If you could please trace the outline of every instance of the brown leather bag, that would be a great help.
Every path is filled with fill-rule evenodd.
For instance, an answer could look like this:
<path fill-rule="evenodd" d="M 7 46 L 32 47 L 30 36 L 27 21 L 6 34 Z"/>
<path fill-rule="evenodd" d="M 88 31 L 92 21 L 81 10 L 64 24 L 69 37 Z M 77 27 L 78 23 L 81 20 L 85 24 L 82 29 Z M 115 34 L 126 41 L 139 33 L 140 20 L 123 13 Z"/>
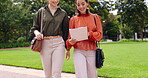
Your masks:
<path fill-rule="evenodd" d="M 30 47 L 32 51 L 36 52 L 40 52 L 42 48 L 42 40 L 37 40 L 35 36 L 31 42 L 31 46 Z M 43 24 L 43 20 L 44 8 L 41 8 L 42 12 L 41 17 L 41 26 L 40 31 L 42 34 L 42 29 L 43 25 L 42 27 Z"/>
<path fill-rule="evenodd" d="M 30 47 L 32 51 L 39 52 L 41 51 L 42 44 L 42 40 L 37 40 L 35 37 L 31 42 L 31 46 Z"/>

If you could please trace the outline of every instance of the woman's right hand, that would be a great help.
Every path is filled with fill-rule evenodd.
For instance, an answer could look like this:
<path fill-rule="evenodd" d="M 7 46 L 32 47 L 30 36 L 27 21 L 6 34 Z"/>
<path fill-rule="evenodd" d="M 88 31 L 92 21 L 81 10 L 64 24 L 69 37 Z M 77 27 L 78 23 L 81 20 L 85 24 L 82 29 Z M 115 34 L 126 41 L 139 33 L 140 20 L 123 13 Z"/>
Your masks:
<path fill-rule="evenodd" d="M 70 50 L 66 52 L 66 60 L 69 60 L 70 58 Z"/>
<path fill-rule="evenodd" d="M 73 45 L 78 41 L 75 39 L 70 39 L 69 42 L 72 46 Z"/>
<path fill-rule="evenodd" d="M 42 40 L 43 38 L 43 34 L 41 33 L 37 30 L 35 30 L 34 33 L 37 39 L 38 40 Z"/>

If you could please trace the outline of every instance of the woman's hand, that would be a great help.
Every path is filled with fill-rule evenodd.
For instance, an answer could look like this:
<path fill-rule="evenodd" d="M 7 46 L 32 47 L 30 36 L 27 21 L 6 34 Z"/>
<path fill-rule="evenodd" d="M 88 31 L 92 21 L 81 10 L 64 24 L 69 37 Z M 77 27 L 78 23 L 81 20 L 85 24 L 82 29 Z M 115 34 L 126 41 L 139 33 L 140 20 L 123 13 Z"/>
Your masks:
<path fill-rule="evenodd" d="M 43 33 L 42 35 L 39 31 L 35 30 L 34 33 L 37 39 L 38 40 L 42 40 L 43 38 Z"/>
<path fill-rule="evenodd" d="M 66 60 L 69 60 L 70 58 L 70 50 L 66 52 Z"/>
<path fill-rule="evenodd" d="M 88 36 L 90 36 L 89 32 L 88 31 Z"/>
<path fill-rule="evenodd" d="M 42 40 L 43 38 L 43 34 L 39 33 L 41 34 L 37 34 L 36 38 L 38 39 L 36 40 Z"/>
<path fill-rule="evenodd" d="M 69 42 L 72 46 L 73 45 L 78 41 L 75 39 L 70 39 Z"/>

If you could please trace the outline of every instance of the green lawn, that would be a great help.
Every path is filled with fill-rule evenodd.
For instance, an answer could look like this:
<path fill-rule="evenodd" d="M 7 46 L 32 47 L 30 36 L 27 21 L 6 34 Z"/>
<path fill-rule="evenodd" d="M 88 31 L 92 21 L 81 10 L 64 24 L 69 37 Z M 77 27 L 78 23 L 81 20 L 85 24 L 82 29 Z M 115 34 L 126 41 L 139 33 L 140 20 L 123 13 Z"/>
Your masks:
<path fill-rule="evenodd" d="M 148 42 L 117 42 L 113 43 L 102 43 L 101 46 L 103 49 L 105 56 L 105 62 L 103 68 L 99 69 L 98 70 L 98 75 L 100 76 L 112 78 L 148 78 Z M 27 48 L 23 48 L 25 49 L 7 50 L 0 50 L 0 64 L 7 65 L 19 66 L 24 67 L 34 68 L 38 69 L 42 69 L 41 62 L 40 58 L 39 53 L 31 52 L 31 50 Z M 74 73 L 73 58 L 72 56 L 71 59 L 68 61 L 65 60 L 65 62 L 63 68 L 63 72 L 69 72 Z M 71 53 L 72 55 L 72 52 Z"/>

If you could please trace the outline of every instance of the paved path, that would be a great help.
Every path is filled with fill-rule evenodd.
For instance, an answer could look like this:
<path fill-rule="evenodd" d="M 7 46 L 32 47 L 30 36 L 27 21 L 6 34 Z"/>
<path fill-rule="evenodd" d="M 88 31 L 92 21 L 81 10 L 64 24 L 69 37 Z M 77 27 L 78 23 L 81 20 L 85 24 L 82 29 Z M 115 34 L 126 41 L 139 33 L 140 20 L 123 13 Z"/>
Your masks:
<path fill-rule="evenodd" d="M 44 74 L 42 70 L 30 69 L 29 68 L 17 67 L 8 66 L 0 65 L 0 78 L 44 78 Z M 73 74 L 66 73 L 62 73 L 62 78 L 75 78 L 75 75 Z"/>
<path fill-rule="evenodd" d="M 44 75 L 43 70 L 39 70 L 27 68 L 19 67 L 14 67 L 10 66 L 0 65 L 0 78 L 44 78 Z M 62 77 L 60 78 L 75 78 L 75 74 L 66 73 L 62 73 Z M 98 78 L 100 78 L 99 76 Z"/>

